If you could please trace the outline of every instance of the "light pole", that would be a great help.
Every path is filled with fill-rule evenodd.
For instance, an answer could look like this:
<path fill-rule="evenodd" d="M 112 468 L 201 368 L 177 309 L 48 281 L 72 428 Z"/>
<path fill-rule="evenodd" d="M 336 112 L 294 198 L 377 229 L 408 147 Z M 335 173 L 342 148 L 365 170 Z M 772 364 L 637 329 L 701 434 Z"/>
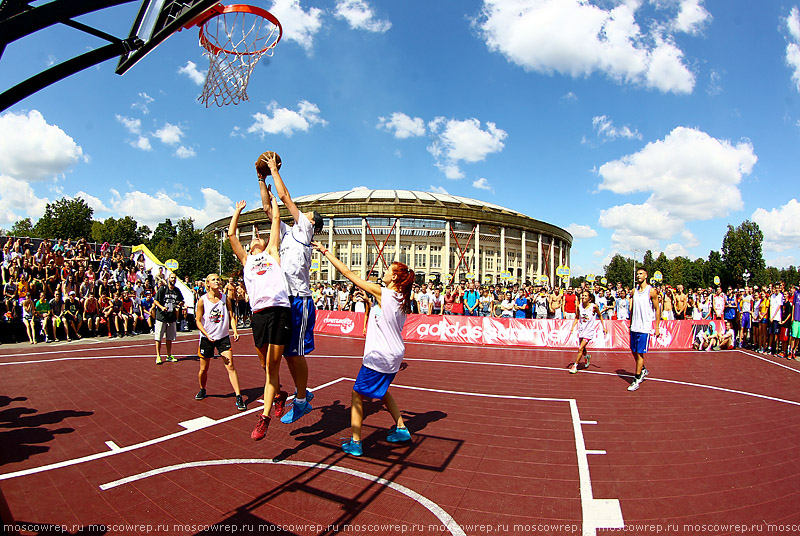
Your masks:
<path fill-rule="evenodd" d="M 636 287 L 636 255 L 638 251 L 637 249 L 633 249 L 633 287 Z"/>
<path fill-rule="evenodd" d="M 745 269 L 742 275 L 743 278 L 745 282 L 745 287 L 749 286 L 748 285 L 748 282 L 751 276 L 750 272 L 746 269 Z"/>

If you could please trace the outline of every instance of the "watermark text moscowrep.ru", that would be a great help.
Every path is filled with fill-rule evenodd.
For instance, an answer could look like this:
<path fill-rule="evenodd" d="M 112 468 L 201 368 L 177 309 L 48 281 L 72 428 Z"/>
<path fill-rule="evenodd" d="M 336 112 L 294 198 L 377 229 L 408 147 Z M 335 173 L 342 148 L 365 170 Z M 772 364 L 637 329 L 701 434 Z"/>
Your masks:
<path fill-rule="evenodd" d="M 164 534 L 208 532 L 218 532 L 222 534 L 275 532 L 314 533 L 334 532 L 358 534 L 378 534 L 392 532 L 415 534 L 449 534 L 452 528 L 443 524 L 393 523 L 350 524 L 346 523 L 329 525 L 308 523 L 298 524 L 198 524 L 194 523 L 154 524 L 117 523 L 113 524 L 79 525 L 38 524 L 33 523 L 18 523 L 2 526 L 6 532 L 17 532 L 23 534 L 33 534 L 55 533 L 68 534 L 97 532 L 101 534 L 128 533 Z M 621 528 L 603 529 L 609 533 L 652 534 L 685 533 L 712 534 L 722 533 L 755 534 L 800 534 L 800 524 L 786 524 L 761 522 L 749 524 L 739 523 L 698 523 L 694 524 L 630 523 Z M 460 528 L 470 534 L 540 533 L 545 534 L 581 534 L 582 528 L 580 524 L 531 522 L 527 524 L 518 523 L 496 524 L 460 524 Z"/>

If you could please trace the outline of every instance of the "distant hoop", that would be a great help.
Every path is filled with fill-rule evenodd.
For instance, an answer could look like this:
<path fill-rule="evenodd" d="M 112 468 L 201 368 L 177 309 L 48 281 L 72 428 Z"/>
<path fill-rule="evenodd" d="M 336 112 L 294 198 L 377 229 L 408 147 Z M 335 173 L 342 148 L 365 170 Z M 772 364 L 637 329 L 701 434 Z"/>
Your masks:
<path fill-rule="evenodd" d="M 222 106 L 249 100 L 246 91 L 250 76 L 258 62 L 264 55 L 272 56 L 275 47 L 282 37 L 282 26 L 276 17 L 264 9 L 254 6 L 243 4 L 224 6 L 220 4 L 208 11 L 201 20 L 192 22 L 200 27 L 199 35 L 200 43 L 209 59 L 209 68 L 203 91 L 199 98 L 208 108 L 212 103 Z"/>

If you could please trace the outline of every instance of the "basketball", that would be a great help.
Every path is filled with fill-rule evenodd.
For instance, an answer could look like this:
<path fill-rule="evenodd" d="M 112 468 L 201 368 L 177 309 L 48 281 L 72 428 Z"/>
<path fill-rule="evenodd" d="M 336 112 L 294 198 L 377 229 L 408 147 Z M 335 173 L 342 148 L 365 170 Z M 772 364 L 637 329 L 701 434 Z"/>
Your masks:
<path fill-rule="evenodd" d="M 278 169 L 280 169 L 282 164 L 280 156 L 275 153 L 271 151 L 266 151 L 260 155 L 255 164 L 256 169 L 258 174 L 265 177 L 271 175 L 270 169 L 267 163 L 267 157 L 274 155 L 275 157 Z"/>

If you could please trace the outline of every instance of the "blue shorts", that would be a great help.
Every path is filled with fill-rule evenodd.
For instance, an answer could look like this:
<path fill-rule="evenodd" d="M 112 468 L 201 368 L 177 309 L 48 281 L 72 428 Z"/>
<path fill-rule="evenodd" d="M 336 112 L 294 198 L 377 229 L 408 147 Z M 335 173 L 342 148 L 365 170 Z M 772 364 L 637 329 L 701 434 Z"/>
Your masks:
<path fill-rule="evenodd" d="M 780 325 L 779 321 L 775 320 L 769 322 L 768 327 L 768 333 L 771 335 L 778 335 L 780 331 Z"/>
<path fill-rule="evenodd" d="M 382 399 L 386 394 L 391 383 L 396 375 L 396 373 L 382 373 L 366 367 L 362 365 L 353 388 L 354 391 L 365 397 L 372 399 Z"/>
<path fill-rule="evenodd" d="M 743 312 L 741 318 L 741 328 L 744 329 L 750 329 L 751 325 L 751 316 L 749 312 Z"/>
<path fill-rule="evenodd" d="M 291 338 L 289 343 L 284 347 L 284 356 L 302 356 L 314 351 L 314 344 L 315 308 L 312 297 L 302 297 L 295 296 L 290 297 L 291 303 Z"/>
<path fill-rule="evenodd" d="M 647 353 L 648 349 L 649 337 L 649 333 L 642 333 L 630 331 L 630 348 L 632 353 L 643 354 Z"/>

